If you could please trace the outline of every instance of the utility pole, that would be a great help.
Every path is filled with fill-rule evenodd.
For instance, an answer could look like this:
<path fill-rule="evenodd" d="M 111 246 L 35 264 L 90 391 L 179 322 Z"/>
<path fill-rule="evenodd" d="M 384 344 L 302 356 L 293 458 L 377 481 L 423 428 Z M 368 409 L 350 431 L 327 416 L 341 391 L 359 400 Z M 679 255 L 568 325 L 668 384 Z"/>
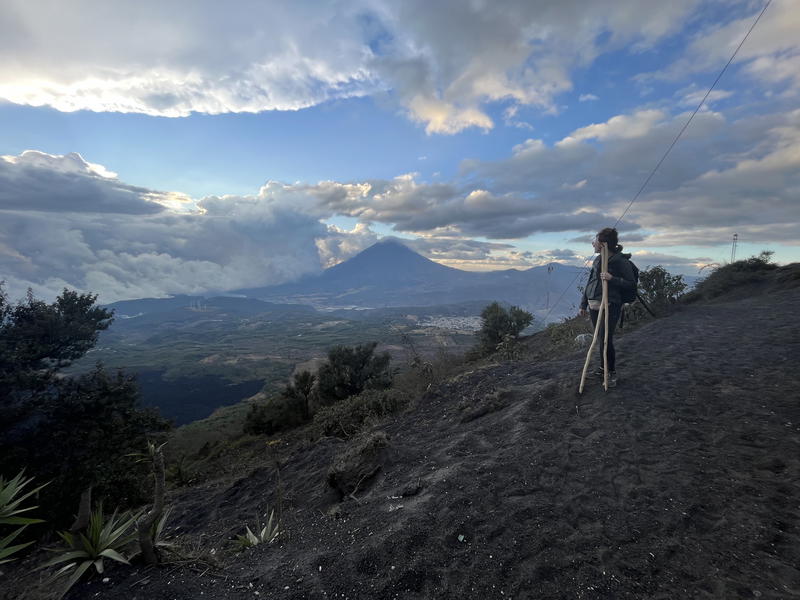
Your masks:
<path fill-rule="evenodd" d="M 733 263 L 735 260 L 737 246 L 738 240 L 738 233 L 734 233 L 733 237 L 731 253 L 731 258 L 730 262 Z"/>
<path fill-rule="evenodd" d="M 550 275 L 554 268 L 552 264 L 549 264 L 547 268 L 547 294 L 546 307 L 549 311 L 550 286 Z"/>

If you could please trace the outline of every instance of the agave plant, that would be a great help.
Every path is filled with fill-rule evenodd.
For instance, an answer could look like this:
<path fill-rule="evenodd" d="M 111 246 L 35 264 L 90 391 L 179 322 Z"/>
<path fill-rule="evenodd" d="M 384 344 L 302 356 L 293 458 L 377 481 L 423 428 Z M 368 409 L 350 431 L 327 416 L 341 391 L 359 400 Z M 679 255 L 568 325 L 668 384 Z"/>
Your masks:
<path fill-rule="evenodd" d="M 151 529 L 151 538 L 154 542 L 154 546 L 158 548 L 162 548 L 166 549 L 173 548 L 175 545 L 169 542 L 167 542 L 163 532 L 164 532 L 165 525 L 172 511 L 172 508 L 168 508 L 163 512 L 161 516 L 156 522 Z"/>
<path fill-rule="evenodd" d="M 98 574 L 104 573 L 104 559 L 106 558 L 129 565 L 128 559 L 122 554 L 135 539 L 134 525 L 137 515 L 126 514 L 117 515 L 116 510 L 106 521 L 103 516 L 102 505 L 92 512 L 89 524 L 85 531 L 76 535 L 68 532 L 57 532 L 66 544 L 66 548 L 54 549 L 59 555 L 43 564 L 40 569 L 62 564 L 53 575 L 51 581 L 63 577 L 69 577 L 66 585 L 62 592 L 62 597 L 93 565 Z"/>
<path fill-rule="evenodd" d="M 256 534 L 246 524 L 246 531 L 244 535 L 237 536 L 235 543 L 240 550 L 241 550 L 264 543 L 272 543 L 278 536 L 281 533 L 279 520 L 275 520 L 275 512 L 274 510 L 269 513 L 269 518 L 266 524 L 262 524 L 257 521 Z"/>
<path fill-rule="evenodd" d="M 21 514 L 37 508 L 37 506 L 21 507 L 22 502 L 42 489 L 46 484 L 22 494 L 23 489 L 32 482 L 33 478 L 24 479 L 24 472 L 20 472 L 14 478 L 7 480 L 0 475 L 0 525 L 18 525 L 22 526 L 0 539 L 0 564 L 12 561 L 9 556 L 33 543 L 33 541 L 21 544 L 11 545 L 15 538 L 30 524 L 42 522 L 42 520 L 28 517 L 20 517 Z"/>
<path fill-rule="evenodd" d="M 22 526 L 0 540 L 0 564 L 10 562 L 14 559 L 8 557 L 18 551 L 28 546 L 34 542 L 32 541 L 23 544 L 11 545 L 14 540 L 27 526 Z"/>
<path fill-rule="evenodd" d="M 38 508 L 34 506 L 20 508 L 20 504 L 25 500 L 36 493 L 48 484 L 44 484 L 20 496 L 24 487 L 33 481 L 33 478 L 24 479 L 24 472 L 20 472 L 13 479 L 7 480 L 0 474 L 0 525 L 6 524 L 15 525 L 25 525 L 42 522 L 42 519 L 34 519 L 26 517 L 19 517 L 20 514 Z"/>

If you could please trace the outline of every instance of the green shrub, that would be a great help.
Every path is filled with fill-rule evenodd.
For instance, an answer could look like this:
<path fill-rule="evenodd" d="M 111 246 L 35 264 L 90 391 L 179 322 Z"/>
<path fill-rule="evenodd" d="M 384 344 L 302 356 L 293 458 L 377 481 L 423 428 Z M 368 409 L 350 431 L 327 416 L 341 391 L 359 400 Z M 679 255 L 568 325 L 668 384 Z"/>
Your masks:
<path fill-rule="evenodd" d="M 389 369 L 390 355 L 386 352 L 375 356 L 377 341 L 352 347 L 337 346 L 328 351 L 328 360 L 319 369 L 317 374 L 318 382 L 318 395 L 320 403 L 324 406 L 332 404 L 358 394 L 367 389 L 385 389 L 391 386 L 392 376 Z"/>
<path fill-rule="evenodd" d="M 387 390 L 367 390 L 357 395 L 327 407 L 323 407 L 315 414 L 314 421 L 315 430 L 318 435 L 330 435 L 346 438 L 350 438 L 355 435 L 369 422 L 400 411 L 409 403 L 409 396 L 398 390 L 391 389 Z"/>
<path fill-rule="evenodd" d="M 659 265 L 640 271 L 638 291 L 640 296 L 656 316 L 665 316 L 684 294 L 687 287 L 682 275 L 673 275 Z M 626 323 L 636 323 L 647 319 L 651 316 L 638 300 L 625 307 L 624 319 Z"/>
<path fill-rule="evenodd" d="M 584 317 L 573 317 L 564 319 L 561 323 L 550 323 L 545 330 L 549 344 L 553 350 L 565 350 L 572 351 L 576 349 L 575 339 L 578 335 L 586 333 L 592 333 L 590 322 Z"/>
<path fill-rule="evenodd" d="M 303 402 L 298 398 L 282 395 L 271 398 L 264 403 L 255 402 L 247 413 L 244 424 L 244 433 L 251 435 L 270 435 L 277 432 L 297 427 L 306 421 L 304 415 Z"/>
<path fill-rule="evenodd" d="M 736 289 L 744 285 L 763 281 L 768 273 L 777 269 L 777 266 L 770 261 L 774 251 L 762 251 L 759 255 L 724 265 L 716 268 L 705 278 L 698 282 L 693 290 L 685 295 L 684 300 L 688 302 L 713 299 L 736 291 Z"/>
<path fill-rule="evenodd" d="M 515 341 L 521 332 L 533 322 L 533 315 L 513 305 L 508 311 L 497 302 L 493 302 L 484 309 L 481 314 L 482 326 L 479 332 L 479 344 L 482 351 L 487 354 L 495 352 L 500 344 L 509 336 Z"/>
<path fill-rule="evenodd" d="M 660 265 L 641 271 L 639 277 L 639 293 L 648 305 L 657 309 L 664 308 L 676 303 L 686 290 L 687 286 L 682 275 L 672 275 Z"/>

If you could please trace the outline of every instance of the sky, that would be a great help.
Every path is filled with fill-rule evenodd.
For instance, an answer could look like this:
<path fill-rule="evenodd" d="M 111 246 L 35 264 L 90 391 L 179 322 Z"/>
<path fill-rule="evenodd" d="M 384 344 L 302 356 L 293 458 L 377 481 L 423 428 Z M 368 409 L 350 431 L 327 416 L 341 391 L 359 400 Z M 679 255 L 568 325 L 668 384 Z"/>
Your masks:
<path fill-rule="evenodd" d="M 796 0 L 774 0 L 682 137 L 637 200 L 626 209 L 765 5 L 765 0 L 561 0 L 458 0 L 242 1 L 223 3 L 200 0 L 164 2 L 5 0 L 0 6 L 0 279 L 12 300 L 31 288 L 36 296 L 51 299 L 65 287 L 99 294 L 100 302 L 175 294 L 207 294 L 286 282 L 341 262 L 385 237 L 397 237 L 428 258 L 463 270 L 525 269 L 554 261 L 581 266 L 591 257 L 591 239 L 598 230 L 617 224 L 621 242 L 640 268 L 657 265 L 688 276 L 730 260 L 732 236 L 738 234 L 737 259 L 771 249 L 778 263 L 800 261 L 800 9 Z"/>

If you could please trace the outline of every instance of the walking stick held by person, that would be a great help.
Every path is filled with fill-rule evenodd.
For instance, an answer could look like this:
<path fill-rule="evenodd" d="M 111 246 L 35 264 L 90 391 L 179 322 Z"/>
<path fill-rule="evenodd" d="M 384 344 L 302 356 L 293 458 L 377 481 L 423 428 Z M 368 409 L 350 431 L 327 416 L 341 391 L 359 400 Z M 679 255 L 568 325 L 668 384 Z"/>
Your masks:
<path fill-rule="evenodd" d="M 608 390 L 607 369 L 608 319 L 607 315 L 608 309 L 607 299 L 608 293 L 607 281 L 603 280 L 602 285 L 602 297 L 598 315 L 595 322 L 593 338 L 587 354 L 581 377 L 579 389 L 579 394 L 583 394 L 586 376 L 594 349 L 596 344 L 601 322 L 601 316 L 605 316 L 604 350 L 603 355 L 604 381 L 604 388 Z M 606 243 L 602 243 L 601 250 L 601 256 L 602 272 L 606 272 L 608 261 L 608 247 Z"/>

